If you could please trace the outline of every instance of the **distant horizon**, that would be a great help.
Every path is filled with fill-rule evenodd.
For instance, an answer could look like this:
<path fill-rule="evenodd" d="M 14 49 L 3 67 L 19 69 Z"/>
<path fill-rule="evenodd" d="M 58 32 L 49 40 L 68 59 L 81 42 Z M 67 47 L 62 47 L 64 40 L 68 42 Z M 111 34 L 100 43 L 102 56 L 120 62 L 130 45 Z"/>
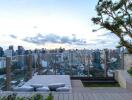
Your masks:
<path fill-rule="evenodd" d="M 50 49 L 60 47 L 70 49 L 76 48 L 81 49 L 85 48 L 88 49 L 93 49 L 100 48 L 98 49 L 109 48 L 115 48 L 120 40 L 116 36 L 108 31 L 104 30 L 102 30 L 95 32 L 91 30 L 99 28 L 93 24 L 91 20 L 92 17 L 96 16 L 96 14 L 95 7 L 98 1 L 99 0 L 90 0 L 92 1 L 86 0 L 81 1 L 79 0 L 26 0 L 2 0 L 0 3 L 0 46 L 2 46 L 5 48 L 9 46 L 7 45 L 13 44 L 14 46 L 23 45 L 26 49 L 42 48 L 44 47 Z"/>
<path fill-rule="evenodd" d="M 51 48 L 53 49 L 43 48 L 45 47 L 41 48 L 37 49 L 39 48 L 29 49 L 28 49 L 21 45 L 18 45 L 21 46 L 26 50 L 43 50 L 41 49 L 48 50 L 54 50 L 59 49 L 72 50 L 77 50 L 75 49 L 80 50 L 105 50 L 103 49 L 114 50 L 119 48 L 108 48 L 98 49 L 100 48 L 92 49 L 84 48 L 80 49 L 76 48 L 70 49 L 60 47 L 56 48 Z M 1 46 L 0 47 L 3 48 L 3 49 L 4 51 L 9 49 L 9 47 L 10 46 L 12 46 L 14 47 L 13 48 L 15 51 L 18 50 L 18 46 L 17 47 L 14 46 L 12 45 L 10 45 L 8 47 L 4 48 Z"/>

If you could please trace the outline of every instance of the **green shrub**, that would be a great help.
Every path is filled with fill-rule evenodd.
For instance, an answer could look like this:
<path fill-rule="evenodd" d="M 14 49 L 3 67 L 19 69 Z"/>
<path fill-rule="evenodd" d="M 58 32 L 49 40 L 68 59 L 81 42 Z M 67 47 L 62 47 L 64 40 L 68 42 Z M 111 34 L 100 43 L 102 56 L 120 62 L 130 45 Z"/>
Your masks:
<path fill-rule="evenodd" d="M 132 65 L 128 71 L 128 72 L 132 77 Z"/>
<path fill-rule="evenodd" d="M 17 97 L 16 94 L 12 94 L 7 96 L 1 97 L 0 96 L 0 100 L 27 100 L 23 98 L 25 97 Z"/>
<path fill-rule="evenodd" d="M 43 96 L 40 94 L 36 94 L 34 95 L 30 98 L 28 99 L 31 100 L 43 100 Z"/>
<path fill-rule="evenodd" d="M 53 100 L 53 96 L 52 93 L 50 93 L 45 100 Z"/>
<path fill-rule="evenodd" d="M 41 94 L 36 94 L 28 98 L 24 97 L 17 97 L 17 94 L 11 94 L 11 95 L 0 97 L 0 100 L 44 100 L 43 97 Z M 53 97 L 51 93 L 46 97 L 46 99 L 45 100 L 53 100 Z"/>
<path fill-rule="evenodd" d="M 17 97 L 16 100 L 27 100 L 27 98 L 23 97 Z"/>

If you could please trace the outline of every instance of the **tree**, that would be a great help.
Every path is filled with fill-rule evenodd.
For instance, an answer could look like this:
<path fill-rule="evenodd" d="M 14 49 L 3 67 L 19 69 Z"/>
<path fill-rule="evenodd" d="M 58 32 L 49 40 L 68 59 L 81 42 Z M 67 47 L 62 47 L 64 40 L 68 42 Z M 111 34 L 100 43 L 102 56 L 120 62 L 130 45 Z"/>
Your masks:
<path fill-rule="evenodd" d="M 96 8 L 97 16 L 92 18 L 93 23 L 100 26 L 99 30 L 103 28 L 108 30 L 113 33 L 117 36 L 118 36 L 120 40 L 119 45 L 118 47 L 122 47 L 122 46 L 126 47 L 130 54 L 131 52 L 132 54 L 132 42 L 131 44 L 132 36 L 132 1 L 130 0 L 122 0 L 118 1 L 118 0 L 117 1 L 113 0 L 99 0 L 96 6 Z"/>

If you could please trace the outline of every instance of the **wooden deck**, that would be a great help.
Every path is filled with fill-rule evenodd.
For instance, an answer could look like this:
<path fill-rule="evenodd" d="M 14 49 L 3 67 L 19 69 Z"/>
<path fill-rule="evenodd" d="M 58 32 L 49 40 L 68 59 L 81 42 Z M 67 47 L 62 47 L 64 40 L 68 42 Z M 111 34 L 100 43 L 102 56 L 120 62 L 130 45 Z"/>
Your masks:
<path fill-rule="evenodd" d="M 87 92 L 89 93 L 52 93 L 54 97 L 54 100 L 132 100 L 132 93 L 91 93 Z M 18 93 L 18 96 L 30 97 L 32 95 L 37 93 L 33 93 L 33 92 L 31 93 Z M 45 97 L 43 98 L 46 98 L 48 94 L 49 93 L 39 93 L 41 94 Z M 3 93 L 2 95 L 6 95 L 6 96 L 10 94 L 11 93 L 5 93 L 5 94 Z"/>
<path fill-rule="evenodd" d="M 54 100 L 132 100 L 132 91 L 129 91 L 129 90 L 118 87 L 102 88 L 84 88 L 82 84 L 79 80 L 76 80 L 71 82 L 72 84 L 72 92 L 68 93 L 69 92 L 63 93 L 53 92 L 52 95 L 54 96 Z M 20 92 L 16 94 L 19 96 L 29 97 L 31 96 L 37 93 L 39 93 L 37 92 Z M 13 93 L 14 92 L 9 91 L 5 92 L 3 92 L 1 90 L 0 95 L 1 96 L 7 95 L 6 96 Z M 48 93 L 38 92 L 41 94 L 44 96 L 45 99 L 49 93 Z"/>
<path fill-rule="evenodd" d="M 132 93 L 79 93 L 65 94 L 61 94 L 63 93 L 54 95 L 54 100 L 132 100 Z"/>

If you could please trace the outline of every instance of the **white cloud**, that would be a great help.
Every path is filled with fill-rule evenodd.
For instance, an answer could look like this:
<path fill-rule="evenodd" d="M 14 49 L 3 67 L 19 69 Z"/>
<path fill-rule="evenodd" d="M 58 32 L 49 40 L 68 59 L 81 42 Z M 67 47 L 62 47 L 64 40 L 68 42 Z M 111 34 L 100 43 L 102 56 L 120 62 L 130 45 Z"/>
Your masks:
<path fill-rule="evenodd" d="M 100 35 L 106 32 L 104 30 L 93 33 L 92 30 L 96 27 L 92 24 L 91 19 L 88 19 L 92 16 L 91 15 L 95 15 L 89 10 L 93 10 L 94 9 L 89 9 L 86 7 L 88 9 L 84 9 L 85 7 L 72 9 L 70 12 L 70 9 L 68 7 L 60 9 L 61 8 L 57 8 L 56 5 L 53 8 L 49 9 L 51 7 L 46 8 L 42 7 L 44 5 L 39 6 L 41 5 L 29 5 L 30 6 L 29 9 L 25 7 L 29 7 L 28 6 L 28 3 L 33 0 L 15 0 L 12 2 L 10 2 L 14 5 L 8 4 L 7 8 L 3 7 L 6 9 L 0 9 L 1 14 L 0 15 L 0 45 L 8 45 L 12 44 L 16 46 L 18 45 L 22 45 L 29 48 L 29 47 L 33 48 L 37 47 L 39 48 L 43 46 L 38 46 L 37 46 L 34 44 L 30 43 L 30 44 L 23 41 L 22 40 L 23 38 L 28 37 L 32 37 L 36 36 L 36 34 L 40 33 L 44 35 L 50 34 L 53 33 L 62 37 L 65 36 L 71 36 L 71 34 L 76 34 L 76 38 L 81 39 L 79 38 L 86 40 L 86 42 L 90 45 L 85 46 L 85 48 L 92 48 L 103 47 L 96 41 L 90 41 L 93 40 L 102 39 L 106 40 L 107 39 L 103 37 L 101 38 L 97 36 Z M 84 46 L 76 46 L 62 45 L 65 46 L 67 48 L 73 48 L 71 47 L 80 48 L 84 48 Z M 12 34 L 18 38 L 16 39 L 15 39 L 8 37 L 11 33 Z M 52 44 L 55 46 L 51 46 L 52 47 L 57 47 L 57 45 L 60 46 L 60 44 Z M 45 46 L 48 48 L 50 47 L 50 44 L 46 44 Z M 56 10 L 52 9 L 55 8 L 56 6 Z M 76 7 L 81 7 L 80 5 Z M 18 10 L 16 9 L 14 8 L 18 8 Z M 77 10 L 79 10 L 79 14 L 78 12 Z M 27 4 L 26 5 L 26 6 L 23 5 Z M 15 5 L 15 7 L 12 6 Z M 94 44 L 97 43 L 97 45 Z M 92 13 L 89 15 L 88 14 Z M 88 18 L 85 17 L 87 17 L 88 15 Z"/>

